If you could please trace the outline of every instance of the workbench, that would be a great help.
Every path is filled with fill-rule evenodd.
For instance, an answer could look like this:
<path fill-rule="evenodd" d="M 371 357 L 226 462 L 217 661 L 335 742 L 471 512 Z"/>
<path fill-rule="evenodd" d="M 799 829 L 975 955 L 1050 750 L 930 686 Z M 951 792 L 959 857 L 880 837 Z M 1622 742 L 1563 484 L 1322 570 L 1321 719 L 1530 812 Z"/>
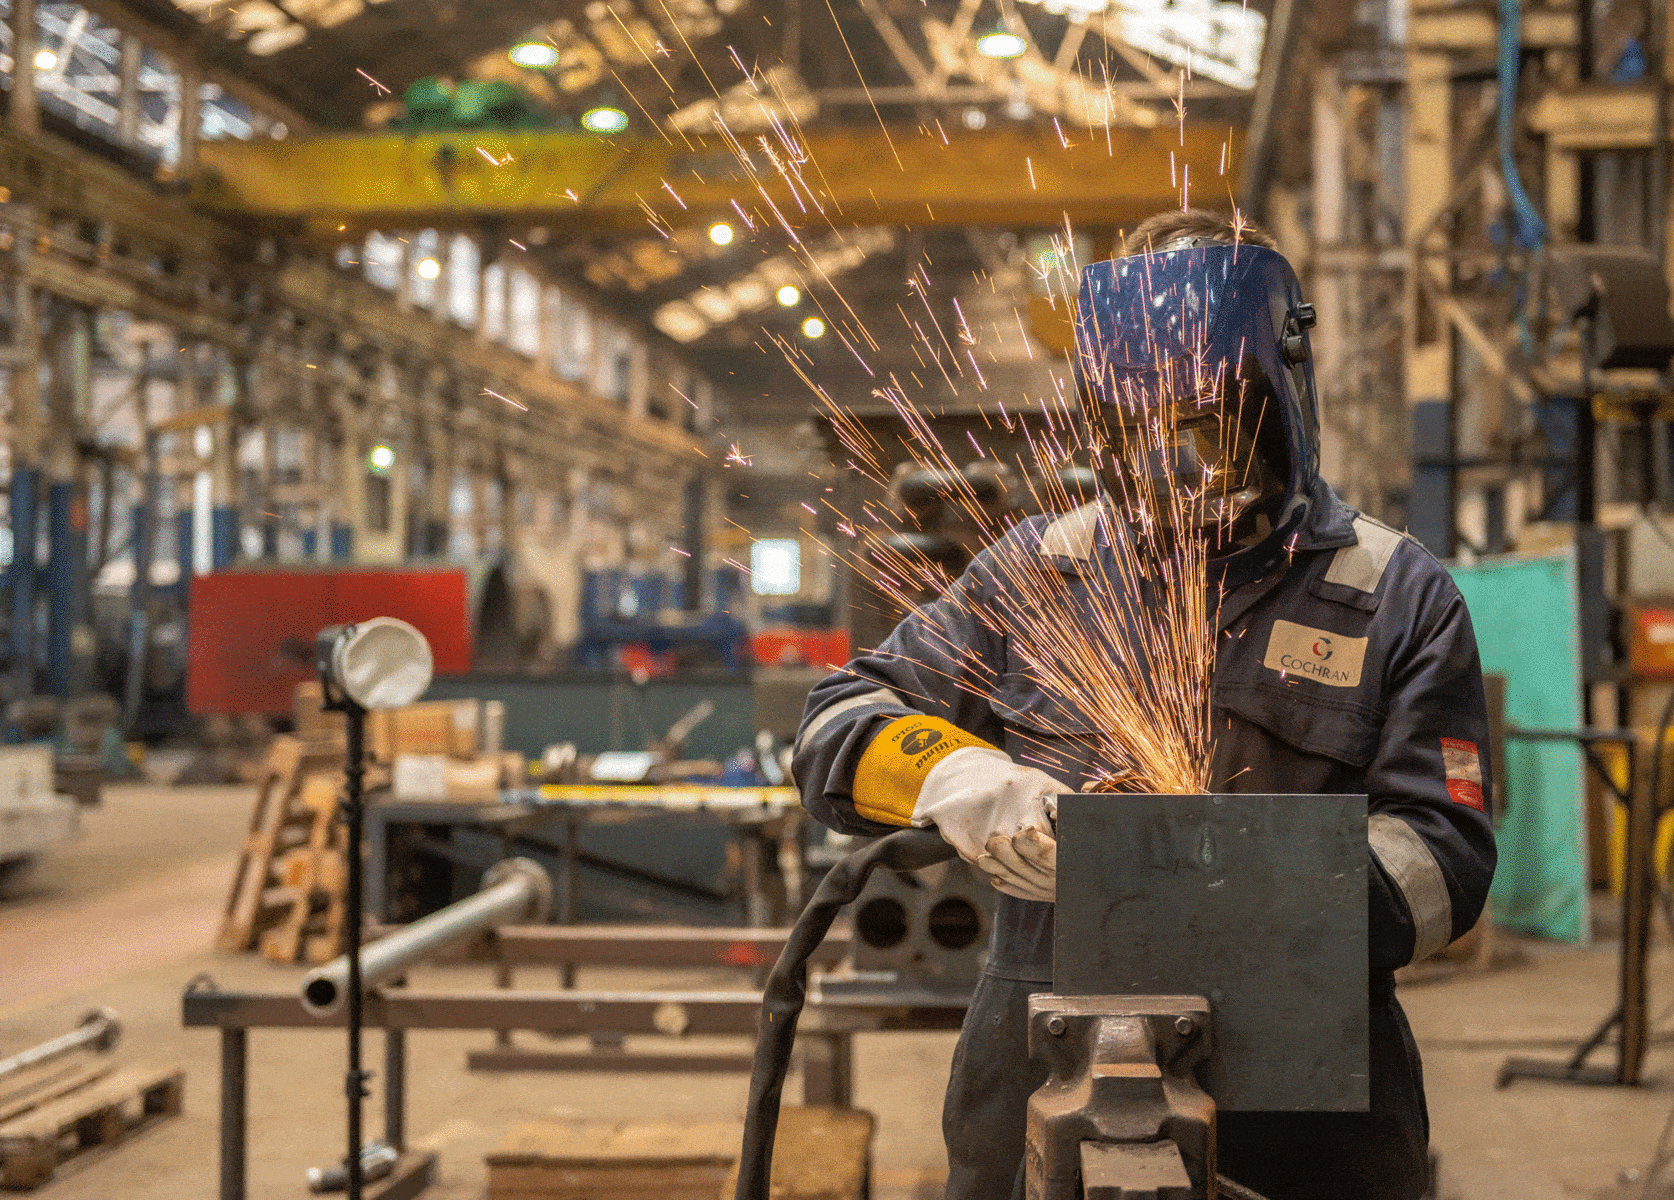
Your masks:
<path fill-rule="evenodd" d="M 448 866 L 450 891 L 441 904 L 473 891 L 482 872 L 501 858 L 530 853 L 558 862 L 555 920 L 572 924 L 580 915 L 580 867 L 595 867 L 677 896 L 699 894 L 709 902 L 725 898 L 694 884 L 587 852 L 580 843 L 585 826 L 616 825 L 672 816 L 725 825 L 740 852 L 744 924 L 758 927 L 789 919 L 802 907 L 804 887 L 800 803 L 795 789 L 787 787 L 714 787 L 685 784 L 658 785 L 551 785 L 502 791 L 495 802 L 376 800 L 366 809 L 367 911 L 378 922 L 398 925 L 425 913 L 400 910 L 390 875 L 419 856 Z M 495 849 L 472 851 L 469 834 L 486 835 Z M 782 886 L 782 899 L 773 895 L 774 879 Z"/>

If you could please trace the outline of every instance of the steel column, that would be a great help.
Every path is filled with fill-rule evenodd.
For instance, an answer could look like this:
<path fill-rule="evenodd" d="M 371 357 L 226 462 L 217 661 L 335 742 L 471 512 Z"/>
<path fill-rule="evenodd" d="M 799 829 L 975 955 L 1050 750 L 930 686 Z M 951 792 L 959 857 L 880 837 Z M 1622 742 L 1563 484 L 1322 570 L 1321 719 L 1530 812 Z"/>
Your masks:
<path fill-rule="evenodd" d="M 37 543 L 38 503 L 42 473 L 37 467 L 20 467 L 13 470 L 10 494 L 10 519 L 13 542 L 13 559 L 9 572 L 11 595 L 11 638 L 15 680 L 15 695 L 24 696 L 34 692 L 33 673 L 35 661 L 35 593 L 39 560 Z"/>
<path fill-rule="evenodd" d="M 8 123 L 11 129 L 23 134 L 33 134 L 39 132 L 39 108 L 33 62 L 38 48 L 36 6 L 35 0 L 12 0 L 10 11 L 12 38 L 11 50 L 13 63 L 8 109 Z"/>
<path fill-rule="evenodd" d="M 183 599 L 189 597 L 191 580 L 194 573 L 194 518 L 189 493 L 186 504 L 182 506 L 180 502 L 180 494 L 187 489 L 176 480 L 176 557 L 179 570 L 178 588 Z"/>
<path fill-rule="evenodd" d="M 156 554 L 160 481 L 157 466 L 157 435 L 149 430 L 149 367 L 152 347 L 147 343 L 142 348 L 143 359 L 147 365 L 138 382 L 136 406 L 139 424 L 143 431 L 144 461 L 140 501 L 133 508 L 132 548 L 135 576 L 130 595 L 127 669 L 122 727 L 129 732 L 134 728 L 144 696 L 144 685 L 150 640 L 150 616 L 152 593 L 152 569 Z"/>
<path fill-rule="evenodd" d="M 74 633 L 81 617 L 81 584 L 85 566 L 86 507 L 76 483 L 70 480 L 53 480 L 48 486 L 48 530 L 49 552 L 47 583 L 49 606 L 45 653 L 51 693 L 66 698 L 73 696 L 79 684 Z"/>
<path fill-rule="evenodd" d="M 238 543 L 238 510 L 231 505 L 219 504 L 213 507 L 211 514 L 211 555 L 212 569 L 218 571 L 229 567 L 237 557 Z"/>

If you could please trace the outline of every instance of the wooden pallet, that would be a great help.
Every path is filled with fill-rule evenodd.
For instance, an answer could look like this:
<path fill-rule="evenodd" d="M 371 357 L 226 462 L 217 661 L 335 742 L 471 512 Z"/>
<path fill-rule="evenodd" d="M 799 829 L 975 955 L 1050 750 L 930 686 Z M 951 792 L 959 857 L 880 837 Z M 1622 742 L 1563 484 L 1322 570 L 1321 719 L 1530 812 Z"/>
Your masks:
<path fill-rule="evenodd" d="M 34 1189 L 50 1179 L 60 1164 L 69 1158 L 83 1158 L 109 1150 L 136 1132 L 182 1111 L 185 1071 L 179 1066 L 159 1067 L 136 1065 L 116 1070 L 0 1124 L 0 1185 L 10 1189 Z"/>
<path fill-rule="evenodd" d="M 67 1061 L 61 1060 L 35 1065 L 8 1077 L 0 1094 L 0 1124 L 14 1119 L 109 1075 L 119 1064 L 109 1057 L 79 1057 Z"/>
<path fill-rule="evenodd" d="M 269 752 L 242 854 L 226 904 L 216 946 L 222 950 L 241 951 L 253 948 L 265 929 L 293 914 L 297 902 L 312 903 L 312 898 L 274 876 L 276 864 L 292 850 L 330 844 L 332 818 L 323 816 L 319 808 L 302 803 L 305 781 L 318 778 L 334 779 L 341 766 L 341 750 L 334 746 L 306 743 L 292 737 L 275 737 Z"/>
<path fill-rule="evenodd" d="M 342 846 L 342 830 L 337 818 L 342 783 L 337 773 L 322 773 L 303 777 L 296 805 L 307 812 L 307 842 L 282 854 L 277 864 L 281 885 L 288 900 L 279 922 L 260 936 L 262 956 L 278 963 L 294 963 L 304 956 L 311 962 L 322 962 L 336 956 L 340 948 L 346 896 L 346 863 Z"/>

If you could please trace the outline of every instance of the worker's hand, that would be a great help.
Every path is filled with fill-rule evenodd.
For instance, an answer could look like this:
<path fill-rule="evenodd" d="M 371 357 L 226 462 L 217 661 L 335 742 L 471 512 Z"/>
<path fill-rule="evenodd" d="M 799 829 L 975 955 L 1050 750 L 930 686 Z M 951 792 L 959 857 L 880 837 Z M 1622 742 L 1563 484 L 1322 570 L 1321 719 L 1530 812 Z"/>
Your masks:
<path fill-rule="evenodd" d="M 988 841 L 998 835 L 1009 837 L 1030 828 L 1049 834 L 1055 814 L 1057 794 L 1071 790 L 1042 771 L 1013 762 L 1003 751 L 983 746 L 965 746 L 951 752 L 926 774 L 914 807 L 912 823 L 917 826 L 933 825 L 965 861 L 975 864 L 987 853 Z"/>
<path fill-rule="evenodd" d="M 1034 827 L 1012 836 L 996 835 L 987 841 L 985 854 L 974 864 L 984 872 L 997 890 L 1020 899 L 1055 902 L 1056 839 L 1050 834 Z"/>

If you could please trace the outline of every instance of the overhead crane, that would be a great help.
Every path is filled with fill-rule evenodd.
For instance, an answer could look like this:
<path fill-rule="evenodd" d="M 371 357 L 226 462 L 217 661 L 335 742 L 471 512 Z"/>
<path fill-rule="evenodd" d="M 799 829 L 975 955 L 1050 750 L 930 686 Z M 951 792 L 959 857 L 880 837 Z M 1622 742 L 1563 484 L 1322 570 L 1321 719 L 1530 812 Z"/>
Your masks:
<path fill-rule="evenodd" d="M 375 229 L 471 227 L 488 216 L 561 230 L 643 230 L 648 223 L 686 224 L 749 213 L 751 219 L 795 228 L 954 225 L 1056 228 L 1065 223 L 1120 227 L 1181 203 L 1183 186 L 1209 203 L 1224 197 L 1243 150 L 1242 132 L 1188 123 L 1151 129 L 963 130 L 932 122 L 920 126 L 822 131 L 788 137 L 749 135 L 731 144 L 722 138 L 602 137 L 569 131 L 482 131 L 325 135 L 273 141 L 203 142 L 193 200 L 208 209 L 249 217 L 298 220 L 335 239 Z M 795 170 L 780 171 L 770 155 L 797 160 Z"/>

